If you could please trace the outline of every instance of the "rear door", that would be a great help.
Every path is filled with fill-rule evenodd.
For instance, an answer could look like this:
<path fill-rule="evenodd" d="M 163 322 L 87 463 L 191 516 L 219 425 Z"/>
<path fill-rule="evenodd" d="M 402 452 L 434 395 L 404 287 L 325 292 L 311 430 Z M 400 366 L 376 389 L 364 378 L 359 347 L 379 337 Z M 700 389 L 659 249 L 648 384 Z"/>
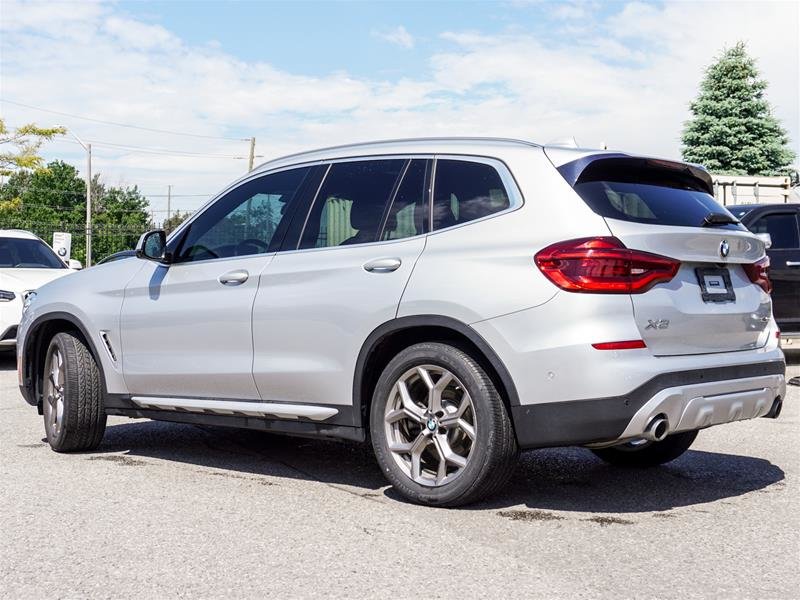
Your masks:
<path fill-rule="evenodd" d="M 786 208 L 778 206 L 760 212 L 758 217 L 748 227 L 755 233 L 769 233 L 773 244 L 767 251 L 770 261 L 770 278 L 773 284 L 772 298 L 774 315 L 780 329 L 786 333 L 800 333 L 800 223 L 800 209 L 793 207 Z"/>
<path fill-rule="evenodd" d="M 362 343 L 374 329 L 395 317 L 402 294 L 414 266 L 425 245 L 429 159 L 390 158 L 335 162 L 330 167 L 311 206 L 294 220 L 283 248 L 262 275 L 253 311 L 254 377 L 261 396 L 265 400 L 339 405 L 339 422 L 347 422 L 352 416 L 353 375 Z"/>
<path fill-rule="evenodd" d="M 671 281 L 657 285 L 644 293 L 631 295 L 634 316 L 643 340 L 655 355 L 697 354 L 745 350 L 763 346 L 767 340 L 771 309 L 770 296 L 750 279 L 746 267 L 764 257 L 764 244 L 739 224 L 710 194 L 710 183 L 693 167 L 676 163 L 627 158 L 614 158 L 595 161 L 584 169 L 574 184 L 574 188 L 593 210 L 604 217 L 611 233 L 627 247 L 670 257 L 681 261 L 681 268 Z"/>

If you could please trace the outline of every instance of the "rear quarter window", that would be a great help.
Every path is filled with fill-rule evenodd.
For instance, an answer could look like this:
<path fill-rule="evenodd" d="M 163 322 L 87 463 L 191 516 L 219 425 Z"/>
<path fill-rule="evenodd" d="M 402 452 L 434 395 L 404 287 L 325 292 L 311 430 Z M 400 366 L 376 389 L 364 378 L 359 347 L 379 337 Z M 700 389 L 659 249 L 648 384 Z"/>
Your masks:
<path fill-rule="evenodd" d="M 491 165 L 478 162 L 444 159 L 437 159 L 436 164 L 433 210 L 433 230 L 441 229 L 475 220 L 508 209 L 511 205 L 509 195 L 498 171 Z"/>

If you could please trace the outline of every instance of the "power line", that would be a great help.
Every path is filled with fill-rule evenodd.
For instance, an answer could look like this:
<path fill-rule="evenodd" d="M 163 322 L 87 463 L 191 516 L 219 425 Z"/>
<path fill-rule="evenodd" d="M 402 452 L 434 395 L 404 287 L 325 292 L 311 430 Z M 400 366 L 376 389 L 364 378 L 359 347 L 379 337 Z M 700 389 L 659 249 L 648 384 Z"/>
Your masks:
<path fill-rule="evenodd" d="M 95 140 L 86 140 L 94 146 L 122 150 L 128 153 L 140 153 L 175 156 L 181 156 L 197 158 L 217 158 L 243 160 L 247 157 L 242 156 L 218 154 L 202 153 L 177 149 L 159 148 L 155 148 L 124 144 L 120 144 Z M 57 138 L 52 141 L 78 144 L 78 142 L 64 138 Z"/>
<path fill-rule="evenodd" d="M 40 192 L 51 194 L 62 194 L 75 195 L 83 197 L 86 191 L 59 190 L 26 187 L 18 190 L 20 193 L 42 191 Z M 215 195 L 215 193 L 211 193 L 207 194 L 172 194 L 172 198 L 179 197 L 192 197 L 209 198 Z M 145 193 L 140 190 L 137 190 L 140 195 L 147 197 L 167 197 L 167 194 L 149 194 Z M 130 187 L 121 191 L 134 191 Z"/>
<path fill-rule="evenodd" d="M 249 142 L 251 138 L 236 138 L 198 134 L 153 128 L 146 127 L 93 118 L 43 108 L 0 98 L 0 102 L 43 112 L 109 125 L 153 132 L 174 135 L 198 138 L 213 139 L 242 142 L 240 141 L 245 141 Z"/>
<path fill-rule="evenodd" d="M 138 210 L 111 208 L 113 209 L 104 209 L 101 211 L 93 211 L 96 213 L 104 212 L 121 213 L 155 213 L 168 212 L 167 209 L 155 209 L 149 208 Z M 82 208 L 80 207 L 71 207 L 46 205 L 23 203 L 19 208 L 42 208 L 57 211 L 73 211 L 77 208 Z M 176 209 L 172 208 L 170 212 L 192 213 L 197 211 L 199 209 Z"/>

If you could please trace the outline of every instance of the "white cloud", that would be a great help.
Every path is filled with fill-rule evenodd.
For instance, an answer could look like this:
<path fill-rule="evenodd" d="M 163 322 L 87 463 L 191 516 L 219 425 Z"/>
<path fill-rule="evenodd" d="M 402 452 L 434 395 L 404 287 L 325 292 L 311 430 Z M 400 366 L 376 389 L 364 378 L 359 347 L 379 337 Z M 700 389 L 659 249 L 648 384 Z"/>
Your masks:
<path fill-rule="evenodd" d="M 574 22 L 553 21 L 553 35 L 544 39 L 516 28 L 502 35 L 473 30 L 442 32 L 439 50 L 418 66 L 416 77 L 378 79 L 353 76 L 343 70 L 315 76 L 288 72 L 266 62 L 244 62 L 215 44 L 191 45 L 163 27 L 132 19 L 112 5 L 92 3 L 19 4 L 3 0 L 0 18 L 0 82 L 4 98 L 106 120 L 214 136 L 257 137 L 257 152 L 270 157 L 308 148 L 353 141 L 420 135 L 497 135 L 544 141 L 574 135 L 582 144 L 595 145 L 605 140 L 614 148 L 678 158 L 680 130 L 706 66 L 723 47 L 745 39 L 769 83 L 768 97 L 796 143 L 800 140 L 800 102 L 798 98 L 798 5 L 787 3 L 722 3 L 628 4 L 611 17 L 585 20 L 578 35 Z M 170 156 L 115 150 L 97 145 L 94 168 L 110 182 L 138 183 L 146 193 L 163 194 L 170 183 L 175 194 L 214 192 L 246 169 L 244 160 Z M 0 104 L 4 116 L 12 124 L 31 121 L 71 126 L 84 138 L 137 146 L 171 148 L 218 155 L 243 156 L 248 150 L 245 142 L 171 136 L 71 119 Z M 83 168 L 80 147 L 62 141 L 47 146 L 49 156 L 63 156 Z M 200 199 L 187 199 L 176 204 L 185 209 L 200 204 Z"/>
<path fill-rule="evenodd" d="M 400 25 L 391 29 L 379 31 L 375 30 L 370 33 L 375 37 L 407 49 L 413 48 L 415 44 L 415 38 L 408 32 L 404 26 Z"/>

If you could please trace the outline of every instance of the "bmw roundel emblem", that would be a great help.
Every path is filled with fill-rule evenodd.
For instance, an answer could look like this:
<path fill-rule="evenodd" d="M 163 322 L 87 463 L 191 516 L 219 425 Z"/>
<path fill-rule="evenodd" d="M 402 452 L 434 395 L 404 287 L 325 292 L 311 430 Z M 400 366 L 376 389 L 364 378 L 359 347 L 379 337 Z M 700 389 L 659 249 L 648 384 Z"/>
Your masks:
<path fill-rule="evenodd" d="M 726 258 L 729 254 L 730 248 L 729 243 L 725 238 L 720 244 L 719 253 L 722 258 Z"/>

